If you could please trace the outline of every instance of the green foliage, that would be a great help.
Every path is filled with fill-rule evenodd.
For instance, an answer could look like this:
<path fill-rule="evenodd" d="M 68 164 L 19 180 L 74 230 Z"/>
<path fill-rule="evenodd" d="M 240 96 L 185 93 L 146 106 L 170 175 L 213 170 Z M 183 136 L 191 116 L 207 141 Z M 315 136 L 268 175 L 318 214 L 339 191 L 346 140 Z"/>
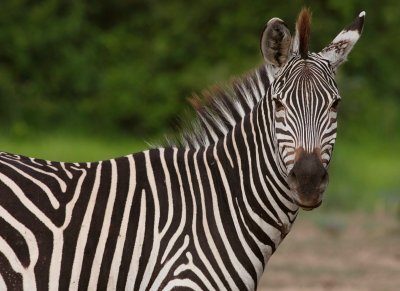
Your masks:
<path fill-rule="evenodd" d="M 0 15 L 0 118 L 1 125 L 17 135 L 36 129 L 45 131 L 68 127 L 74 130 L 107 131 L 125 131 L 138 136 L 163 132 L 172 125 L 187 106 L 185 100 L 192 92 L 196 92 L 249 70 L 261 62 L 258 44 L 260 31 L 267 20 L 275 16 L 283 17 L 292 28 L 299 8 L 303 5 L 302 1 L 293 1 L 289 4 L 278 1 L 254 1 L 250 4 L 243 1 L 223 1 L 201 0 L 194 5 L 179 0 L 161 1 L 66 1 L 46 0 L 40 1 L 16 0 L 3 0 Z M 312 49 L 318 51 L 363 9 L 367 10 L 367 20 L 365 32 L 351 57 L 351 61 L 340 69 L 338 82 L 345 100 L 342 118 L 373 126 L 377 133 L 393 133 L 399 123 L 398 113 L 394 109 L 399 103 L 400 84 L 396 65 L 400 52 L 395 45 L 400 42 L 397 30 L 400 21 L 398 5 L 395 1 L 383 0 L 378 4 L 372 1 L 315 1 L 305 1 L 314 13 Z M 379 113 L 383 110 L 389 111 L 382 119 Z M 351 133 L 362 128 L 357 124 Z"/>

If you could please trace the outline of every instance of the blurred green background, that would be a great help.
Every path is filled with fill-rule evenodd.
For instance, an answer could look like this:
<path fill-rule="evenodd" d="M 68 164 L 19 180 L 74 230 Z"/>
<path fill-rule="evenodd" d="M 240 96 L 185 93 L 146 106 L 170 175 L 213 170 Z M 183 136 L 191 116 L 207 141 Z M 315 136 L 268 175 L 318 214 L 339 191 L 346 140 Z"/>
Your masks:
<path fill-rule="evenodd" d="M 188 109 L 186 98 L 192 94 L 246 72 L 263 62 L 259 50 L 259 37 L 265 23 L 272 17 L 281 17 L 292 29 L 300 8 L 306 4 L 313 12 L 311 50 L 318 52 L 363 10 L 367 12 L 366 23 L 363 35 L 351 54 L 348 62 L 339 69 L 337 80 L 343 100 L 340 110 L 338 138 L 331 167 L 331 183 L 323 207 L 331 209 L 389 209 L 400 214 L 400 113 L 400 49 L 400 4 L 395 0 L 368 1 L 364 0 L 264 1 L 229 1 L 199 0 L 195 2 L 172 0 L 165 1 L 147 0 L 82 1 L 62 0 L 2 0 L 0 12 L 0 145 L 1 150 L 54 160 L 83 161 L 103 159 L 126 154 L 146 148 L 146 143 L 175 130 L 180 115 Z"/>

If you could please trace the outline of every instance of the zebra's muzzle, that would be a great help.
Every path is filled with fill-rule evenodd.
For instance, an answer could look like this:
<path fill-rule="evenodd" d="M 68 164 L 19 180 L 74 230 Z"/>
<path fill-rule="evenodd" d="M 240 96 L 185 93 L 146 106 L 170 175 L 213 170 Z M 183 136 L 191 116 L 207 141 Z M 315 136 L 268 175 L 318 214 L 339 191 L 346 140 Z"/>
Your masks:
<path fill-rule="evenodd" d="M 310 210 L 321 205 L 323 194 L 328 184 L 329 178 L 327 171 L 323 165 L 320 158 L 319 151 L 315 150 L 311 153 L 308 153 L 301 149 L 298 153 L 295 164 L 289 174 L 288 179 L 288 183 L 293 192 L 295 197 L 293 197 L 296 203 L 305 210 Z"/>

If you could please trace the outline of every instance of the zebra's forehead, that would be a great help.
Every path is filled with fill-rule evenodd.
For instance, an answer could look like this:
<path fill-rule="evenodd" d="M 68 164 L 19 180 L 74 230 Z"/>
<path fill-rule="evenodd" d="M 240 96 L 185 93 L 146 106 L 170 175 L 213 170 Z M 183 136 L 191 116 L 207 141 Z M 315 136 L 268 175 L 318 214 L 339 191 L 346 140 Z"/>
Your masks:
<path fill-rule="evenodd" d="M 308 59 L 303 59 L 299 56 L 294 56 L 287 64 L 275 80 L 271 85 L 274 97 L 276 98 L 283 99 L 301 96 L 308 99 L 314 97 L 340 98 L 336 83 L 334 78 L 335 74 L 331 68 L 329 62 L 318 55 L 314 53 L 310 53 Z"/>
<path fill-rule="evenodd" d="M 292 57 L 292 58 L 282 70 L 281 75 L 286 77 L 318 77 L 319 75 L 316 73 L 323 73 L 323 76 L 320 76 L 323 80 L 324 77 L 329 77 L 334 78 L 334 73 L 330 66 L 329 62 L 321 57 L 315 53 L 309 53 L 308 58 L 304 59 L 299 56 L 301 55 L 296 55 Z"/>

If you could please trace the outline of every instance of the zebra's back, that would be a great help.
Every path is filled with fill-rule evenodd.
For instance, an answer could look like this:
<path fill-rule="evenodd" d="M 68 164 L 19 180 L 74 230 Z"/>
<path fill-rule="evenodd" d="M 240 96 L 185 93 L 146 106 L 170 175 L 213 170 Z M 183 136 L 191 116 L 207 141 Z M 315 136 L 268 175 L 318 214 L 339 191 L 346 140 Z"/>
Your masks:
<path fill-rule="evenodd" d="M 72 163 L 52 162 L 5 153 L 0 154 L 0 262 L 1 284 L 11 290 L 44 290 L 105 289 L 172 288 L 174 284 L 203 289 L 222 289 L 229 285 L 244 287 L 243 279 L 237 271 L 231 272 L 228 268 L 235 269 L 217 225 L 222 215 L 215 216 L 215 207 L 219 207 L 221 212 L 226 212 L 222 195 L 217 202 L 214 187 L 200 172 L 206 172 L 207 155 L 189 150 L 183 152 L 173 148 L 151 150 L 120 158 L 92 163 Z M 247 256 L 238 254 L 238 258 L 243 260 L 241 265 L 250 268 L 245 271 L 251 275 L 252 280 L 257 281 L 256 272 Z M 233 230 L 228 235 L 229 242 L 239 241 Z M 231 217 L 223 216 L 224 221 L 230 221 Z"/>

